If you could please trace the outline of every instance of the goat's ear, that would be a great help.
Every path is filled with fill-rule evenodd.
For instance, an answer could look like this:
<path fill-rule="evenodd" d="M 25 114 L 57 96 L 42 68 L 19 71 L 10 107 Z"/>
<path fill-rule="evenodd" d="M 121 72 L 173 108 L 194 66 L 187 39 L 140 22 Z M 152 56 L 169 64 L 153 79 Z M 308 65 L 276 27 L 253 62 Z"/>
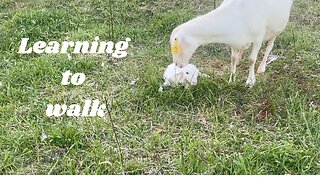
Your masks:
<path fill-rule="evenodd" d="M 171 50 L 172 54 L 180 54 L 182 50 L 181 45 L 180 47 L 180 43 L 178 39 L 179 38 L 175 38 L 172 45 Z"/>

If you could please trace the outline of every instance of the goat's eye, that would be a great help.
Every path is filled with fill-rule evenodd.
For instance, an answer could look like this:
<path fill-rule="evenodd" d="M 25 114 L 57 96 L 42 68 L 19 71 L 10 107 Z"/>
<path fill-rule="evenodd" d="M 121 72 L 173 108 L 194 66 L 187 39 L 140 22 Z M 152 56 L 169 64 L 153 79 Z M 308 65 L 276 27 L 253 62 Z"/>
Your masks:
<path fill-rule="evenodd" d="M 189 74 L 189 72 L 186 72 L 186 74 Z"/>

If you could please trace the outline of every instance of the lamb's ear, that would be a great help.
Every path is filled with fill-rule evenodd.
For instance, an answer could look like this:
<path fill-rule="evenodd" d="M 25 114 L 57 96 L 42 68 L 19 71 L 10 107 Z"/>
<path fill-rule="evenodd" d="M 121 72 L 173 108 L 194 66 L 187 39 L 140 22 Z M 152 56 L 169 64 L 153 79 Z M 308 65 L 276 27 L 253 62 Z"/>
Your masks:
<path fill-rule="evenodd" d="M 199 70 L 196 70 L 192 76 L 191 80 L 191 84 L 194 85 L 198 84 L 197 83 L 197 79 L 199 75 Z"/>

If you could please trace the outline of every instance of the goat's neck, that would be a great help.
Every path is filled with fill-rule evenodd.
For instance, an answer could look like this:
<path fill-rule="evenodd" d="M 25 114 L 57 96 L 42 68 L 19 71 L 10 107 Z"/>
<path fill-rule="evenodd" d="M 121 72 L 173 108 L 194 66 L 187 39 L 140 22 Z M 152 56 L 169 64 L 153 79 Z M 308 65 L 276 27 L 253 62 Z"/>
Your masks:
<path fill-rule="evenodd" d="M 194 19 L 184 24 L 184 35 L 189 38 L 193 41 L 197 41 L 196 44 L 201 45 L 207 44 L 210 43 L 225 43 L 226 37 L 228 37 L 228 31 L 230 27 L 230 23 L 232 23 L 229 19 L 225 17 L 218 11 L 212 11 L 212 12 Z"/>

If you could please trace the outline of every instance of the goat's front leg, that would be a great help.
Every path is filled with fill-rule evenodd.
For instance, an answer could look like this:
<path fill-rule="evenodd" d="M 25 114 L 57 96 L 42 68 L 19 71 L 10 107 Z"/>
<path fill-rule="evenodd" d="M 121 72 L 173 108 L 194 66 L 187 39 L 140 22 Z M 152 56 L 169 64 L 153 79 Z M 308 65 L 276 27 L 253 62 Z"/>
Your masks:
<path fill-rule="evenodd" d="M 258 53 L 261 48 L 262 44 L 262 39 L 261 41 L 257 41 L 253 43 L 253 46 L 252 51 L 249 57 L 250 62 L 249 73 L 246 83 L 246 85 L 250 86 L 251 87 L 255 84 L 256 80 L 255 75 L 255 64 L 257 59 Z"/>
<path fill-rule="evenodd" d="M 237 65 L 238 65 L 243 53 L 243 50 L 236 50 L 235 48 L 231 48 L 231 72 L 229 80 L 229 83 L 234 82 L 236 77 L 236 69 Z"/>
<path fill-rule="evenodd" d="M 263 60 L 260 64 L 257 71 L 258 74 L 265 72 L 268 58 L 273 48 L 276 37 L 275 37 L 271 39 L 268 43 L 265 54 Z"/>

